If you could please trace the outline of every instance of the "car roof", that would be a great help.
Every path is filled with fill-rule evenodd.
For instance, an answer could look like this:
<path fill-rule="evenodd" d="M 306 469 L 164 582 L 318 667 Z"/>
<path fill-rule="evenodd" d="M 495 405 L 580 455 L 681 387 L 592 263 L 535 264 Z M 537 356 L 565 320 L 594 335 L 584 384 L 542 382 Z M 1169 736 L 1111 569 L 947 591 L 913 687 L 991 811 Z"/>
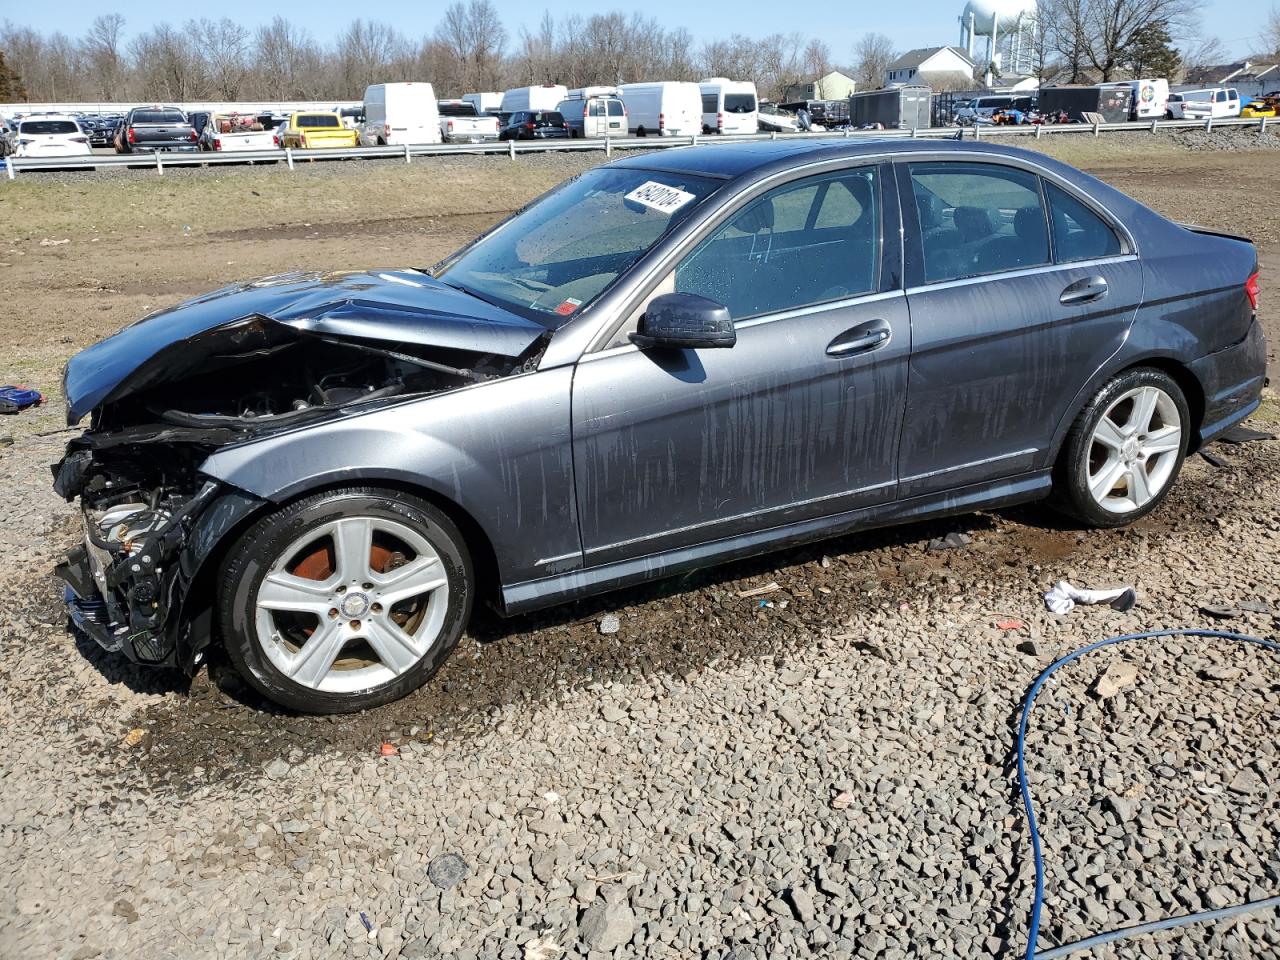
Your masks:
<path fill-rule="evenodd" d="M 917 152 L 937 153 L 941 152 L 997 154 L 1047 165 L 1048 158 L 1043 154 L 987 142 L 877 137 L 860 137 L 856 139 L 816 138 L 770 140 L 664 149 L 631 156 L 612 162 L 612 166 L 656 170 L 716 177 L 723 179 L 753 179 L 798 163 Z"/>

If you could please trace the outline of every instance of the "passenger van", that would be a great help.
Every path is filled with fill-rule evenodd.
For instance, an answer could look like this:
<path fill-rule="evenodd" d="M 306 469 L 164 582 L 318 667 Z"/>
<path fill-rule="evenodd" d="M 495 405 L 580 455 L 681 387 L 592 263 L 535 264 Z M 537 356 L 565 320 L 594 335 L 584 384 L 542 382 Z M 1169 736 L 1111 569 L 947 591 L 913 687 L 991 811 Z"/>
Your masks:
<path fill-rule="evenodd" d="M 678 81 L 623 84 L 617 89 L 626 107 L 628 130 L 636 136 L 690 136 L 702 131 L 702 102 L 700 89 L 697 83 Z"/>
<path fill-rule="evenodd" d="M 595 86 L 570 90 L 566 99 L 561 101 L 556 110 L 561 114 L 568 125 L 571 137 L 579 138 L 586 137 L 597 138 L 609 136 L 618 137 L 627 135 L 627 115 L 625 106 L 614 87 Z"/>
<path fill-rule="evenodd" d="M 437 99 L 431 83 L 413 82 L 400 82 L 372 85 L 366 88 L 364 95 L 364 121 L 359 130 L 360 144 L 367 146 L 439 143 L 441 139 Z"/>
<path fill-rule="evenodd" d="M 507 90 L 502 97 L 499 113 L 506 115 L 523 112 L 557 111 L 558 104 L 568 96 L 568 90 L 564 85 L 554 84 L 544 84 L 539 86 L 528 86 Z"/>
<path fill-rule="evenodd" d="M 702 103 L 702 128 L 704 133 L 741 134 L 758 132 L 758 104 L 755 83 L 748 81 L 733 81 L 726 78 L 707 78 L 699 84 Z"/>
<path fill-rule="evenodd" d="M 1242 105 L 1238 92 L 1235 88 L 1224 88 L 1219 87 L 1181 92 L 1180 116 L 1172 117 L 1176 119 L 1201 120 L 1209 118 L 1218 119 L 1239 117 Z"/>

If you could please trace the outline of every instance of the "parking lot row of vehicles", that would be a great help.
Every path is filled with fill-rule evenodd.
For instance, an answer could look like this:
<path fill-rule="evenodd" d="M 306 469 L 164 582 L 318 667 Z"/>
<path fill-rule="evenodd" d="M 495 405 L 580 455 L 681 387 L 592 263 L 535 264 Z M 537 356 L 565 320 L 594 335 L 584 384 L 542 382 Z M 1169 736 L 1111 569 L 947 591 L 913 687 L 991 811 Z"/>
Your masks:
<path fill-rule="evenodd" d="M 960 125 L 1084 122 L 1097 118 L 1103 123 L 1157 119 L 1180 120 L 1275 117 L 1280 106 L 1280 91 L 1252 99 L 1241 96 L 1235 87 L 1218 87 L 1170 92 L 1167 81 L 1159 79 L 1142 79 L 1089 86 L 1059 86 L 1042 88 L 1034 94 L 993 94 L 975 98 L 960 104 L 954 111 L 952 120 Z"/>

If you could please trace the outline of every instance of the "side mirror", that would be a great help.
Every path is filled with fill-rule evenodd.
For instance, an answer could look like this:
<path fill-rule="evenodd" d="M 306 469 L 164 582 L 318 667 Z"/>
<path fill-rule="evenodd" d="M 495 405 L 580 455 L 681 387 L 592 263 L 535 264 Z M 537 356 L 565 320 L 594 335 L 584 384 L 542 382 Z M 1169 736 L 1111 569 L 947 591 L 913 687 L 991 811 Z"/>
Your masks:
<path fill-rule="evenodd" d="M 640 319 L 638 332 L 630 334 L 630 341 L 642 349 L 662 348 L 683 349 L 730 348 L 736 344 L 736 331 L 728 309 L 715 301 L 691 293 L 672 293 L 659 296 L 651 301 Z"/>

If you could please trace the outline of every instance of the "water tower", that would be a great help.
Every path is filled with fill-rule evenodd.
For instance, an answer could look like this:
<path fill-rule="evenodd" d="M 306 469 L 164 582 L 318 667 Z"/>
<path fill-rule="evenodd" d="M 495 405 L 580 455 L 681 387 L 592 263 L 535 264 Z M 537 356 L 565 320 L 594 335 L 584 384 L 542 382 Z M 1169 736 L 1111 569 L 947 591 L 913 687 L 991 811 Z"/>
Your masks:
<path fill-rule="evenodd" d="M 1035 23 L 1037 15 L 1036 0 L 967 0 L 960 18 L 961 30 L 961 45 L 972 60 L 986 68 L 985 83 L 990 87 L 993 81 L 990 65 L 994 64 L 1002 74 L 1028 75 L 1034 66 Z"/>

